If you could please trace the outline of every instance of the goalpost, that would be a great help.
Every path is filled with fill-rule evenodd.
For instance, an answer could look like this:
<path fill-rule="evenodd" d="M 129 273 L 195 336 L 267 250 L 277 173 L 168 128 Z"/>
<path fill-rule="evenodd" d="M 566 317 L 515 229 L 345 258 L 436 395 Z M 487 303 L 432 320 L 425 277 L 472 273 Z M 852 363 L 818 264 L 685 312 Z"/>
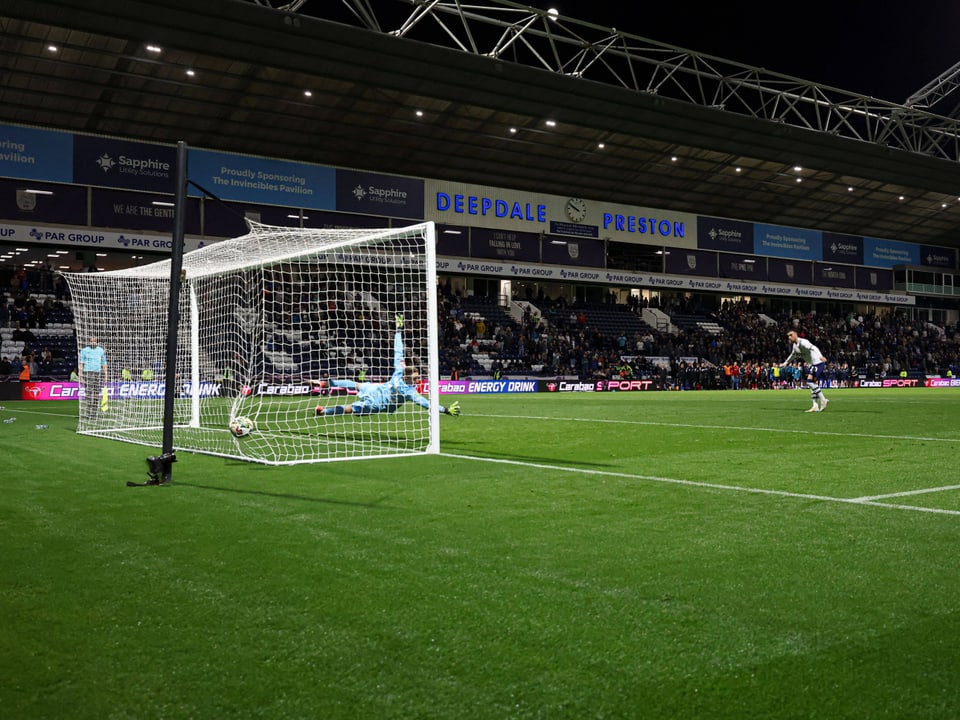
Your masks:
<path fill-rule="evenodd" d="M 173 417 L 174 449 L 273 464 L 290 464 L 439 452 L 439 415 L 435 231 L 432 221 L 398 229 L 305 229 L 270 226 L 249 221 L 249 234 L 183 254 Z M 62 273 L 69 286 L 79 344 L 95 335 L 107 353 L 109 406 L 101 410 L 99 398 L 82 398 L 78 433 L 158 447 L 163 434 L 167 324 L 171 260 L 140 267 L 100 273 Z M 402 340 L 407 363 L 416 363 L 424 382 L 419 389 L 430 402 L 429 411 L 410 401 L 394 411 L 365 415 L 322 415 L 316 408 L 353 403 L 356 391 L 330 387 L 328 380 L 386 381 L 394 370 L 395 316 L 403 315 Z M 234 418 L 250 418 L 254 430 L 238 438 L 228 428 Z"/>

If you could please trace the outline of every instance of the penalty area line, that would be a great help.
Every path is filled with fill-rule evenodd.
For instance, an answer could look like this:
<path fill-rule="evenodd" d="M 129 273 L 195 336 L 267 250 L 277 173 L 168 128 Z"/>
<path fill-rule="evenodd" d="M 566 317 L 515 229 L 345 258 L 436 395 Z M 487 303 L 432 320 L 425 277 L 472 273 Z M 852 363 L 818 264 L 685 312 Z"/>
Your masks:
<path fill-rule="evenodd" d="M 870 496 L 864 496 L 853 500 L 856 502 L 865 502 L 884 499 L 893 498 L 932 493 L 951 491 L 960 489 L 960 485 L 943 486 L 928 488 L 923 488 L 914 490 Z"/>
<path fill-rule="evenodd" d="M 871 497 L 857 498 L 844 498 L 761 488 L 755 488 L 655 476 L 610 471 L 596 470 L 505 459 L 447 453 L 440 453 L 444 457 L 515 466 L 588 475 L 654 482 L 715 490 L 738 492 L 796 499 L 812 500 L 853 505 L 859 505 L 937 514 L 960 516 L 960 510 L 954 510 L 880 502 Z M 888 496 L 875 496 L 879 498 Z"/>

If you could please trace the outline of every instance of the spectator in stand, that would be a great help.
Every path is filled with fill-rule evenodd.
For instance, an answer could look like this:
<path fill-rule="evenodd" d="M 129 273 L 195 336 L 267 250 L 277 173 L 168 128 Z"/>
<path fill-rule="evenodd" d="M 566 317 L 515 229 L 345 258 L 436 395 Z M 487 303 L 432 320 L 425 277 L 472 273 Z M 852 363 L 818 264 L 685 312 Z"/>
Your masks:
<path fill-rule="evenodd" d="M 698 330 L 669 333 L 652 329 L 627 331 L 628 347 L 641 356 L 664 356 L 676 364 L 680 357 L 699 356 L 714 365 L 721 365 L 724 356 L 732 356 L 731 348 L 737 348 L 741 388 L 795 386 L 793 365 L 780 369 L 781 333 L 803 327 L 815 329 L 822 353 L 833 360 L 838 372 L 829 385 L 850 386 L 859 373 L 872 379 L 880 377 L 885 367 L 889 377 L 906 368 L 910 372 L 958 372 L 959 358 L 956 327 L 939 328 L 913 321 L 898 313 L 834 316 L 824 313 L 786 311 L 779 313 L 752 303 L 728 301 L 721 309 L 709 311 L 724 331 L 711 337 Z M 498 357 L 518 373 L 518 338 L 525 337 L 526 354 L 521 365 L 541 365 L 544 375 L 578 374 L 582 356 L 604 357 L 604 371 L 616 366 L 617 358 L 625 353 L 617 346 L 621 328 L 602 333 L 589 327 L 579 328 L 572 317 L 568 326 L 569 303 L 560 298 L 547 304 L 543 328 L 532 326 L 525 329 L 517 323 L 499 321 L 488 330 L 495 344 L 464 350 L 463 346 L 475 332 L 474 324 L 457 339 L 446 323 L 441 329 L 448 360 L 443 366 L 445 375 L 455 363 L 464 373 L 469 368 L 481 373 L 479 361 L 486 355 L 492 360 Z M 683 304 L 667 296 L 661 299 L 663 305 L 682 308 Z M 729 376 L 721 374 L 722 386 L 730 387 Z"/>
<path fill-rule="evenodd" d="M 0 375 L 10 375 L 13 371 L 12 365 L 7 357 L 3 356 L 0 360 Z"/>
<path fill-rule="evenodd" d="M 730 381 L 732 390 L 740 390 L 741 369 L 738 363 L 735 361 L 731 364 L 730 371 Z"/>
<path fill-rule="evenodd" d="M 773 389 L 775 385 L 774 369 L 770 362 L 764 362 L 763 366 L 763 370 L 761 374 L 761 385 L 762 389 Z"/>
<path fill-rule="evenodd" d="M 65 282 L 62 276 L 58 274 L 55 274 L 53 280 L 53 287 L 55 296 L 58 301 L 65 299 L 65 290 L 66 292 Z"/>
<path fill-rule="evenodd" d="M 42 294 L 48 292 L 52 287 L 52 283 L 53 271 L 52 266 L 49 262 L 40 267 L 39 274 L 39 290 Z"/>

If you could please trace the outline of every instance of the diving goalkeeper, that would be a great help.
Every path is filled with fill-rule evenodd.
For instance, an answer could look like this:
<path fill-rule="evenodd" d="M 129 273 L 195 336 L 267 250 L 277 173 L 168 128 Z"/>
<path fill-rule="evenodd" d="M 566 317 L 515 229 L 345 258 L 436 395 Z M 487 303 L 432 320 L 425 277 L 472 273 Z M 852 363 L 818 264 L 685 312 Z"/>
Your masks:
<path fill-rule="evenodd" d="M 395 411 L 406 401 L 414 402 L 425 409 L 430 409 L 429 401 L 417 391 L 416 386 L 419 375 L 415 366 L 404 364 L 404 350 L 402 338 L 403 315 L 396 315 L 396 330 L 394 341 L 394 370 L 390 379 L 382 383 L 360 382 L 350 380 L 310 381 L 315 385 L 357 390 L 357 400 L 350 404 L 330 407 L 317 406 L 316 415 L 329 416 L 347 414 L 365 415 Z M 439 406 L 439 412 L 455 416 L 460 415 L 459 401 L 455 401 L 449 407 Z"/>

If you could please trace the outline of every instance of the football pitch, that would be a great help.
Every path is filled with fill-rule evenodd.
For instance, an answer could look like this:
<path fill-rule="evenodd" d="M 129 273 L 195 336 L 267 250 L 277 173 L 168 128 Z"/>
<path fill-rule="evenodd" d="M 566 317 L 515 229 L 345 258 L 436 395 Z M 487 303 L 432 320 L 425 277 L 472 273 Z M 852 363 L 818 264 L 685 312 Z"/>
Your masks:
<path fill-rule="evenodd" d="M 462 397 L 463 417 L 442 417 L 442 455 L 274 467 L 179 452 L 169 487 L 127 488 L 126 480 L 146 480 L 146 458 L 160 449 L 75 435 L 77 404 L 5 402 L 0 427 L 0 712 L 6 718 L 140 719 L 221 718 L 641 718 L 758 720 L 764 718 L 956 718 L 960 710 L 960 470 L 960 392 L 953 389 L 828 390 L 829 410 L 814 415 L 806 391 L 639 393 Z"/>

